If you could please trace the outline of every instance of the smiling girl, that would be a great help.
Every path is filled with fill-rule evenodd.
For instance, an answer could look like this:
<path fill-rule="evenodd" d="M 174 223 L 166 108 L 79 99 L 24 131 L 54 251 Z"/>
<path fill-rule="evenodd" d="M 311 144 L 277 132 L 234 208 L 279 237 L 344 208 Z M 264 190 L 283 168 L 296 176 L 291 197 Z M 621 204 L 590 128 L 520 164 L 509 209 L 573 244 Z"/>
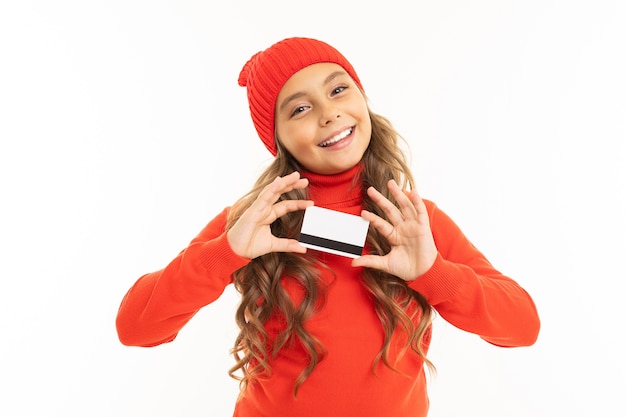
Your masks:
<path fill-rule="evenodd" d="M 358 74 L 344 56 L 325 42 L 307 38 L 287 38 L 254 55 L 241 70 L 239 85 L 246 87 L 252 119 L 261 140 L 275 157 L 248 194 L 220 212 L 166 268 L 142 276 L 124 297 L 117 318 L 118 335 L 123 345 L 154 346 L 174 340 L 180 330 L 200 309 L 218 298 L 231 283 L 242 296 L 235 318 L 240 330 L 233 349 L 235 362 L 230 375 L 240 381 L 241 393 L 233 414 L 238 417 L 350 416 L 425 417 L 429 409 L 425 370 L 432 367 L 427 355 L 435 312 L 459 329 L 476 334 L 491 344 L 505 347 L 528 346 L 536 341 L 540 322 L 532 298 L 515 281 L 499 272 L 463 234 L 456 224 L 432 202 L 421 198 L 415 190 L 413 177 L 398 143 L 400 137 L 387 119 L 370 111 Z M 370 225 L 363 254 L 355 259 L 306 248 L 297 241 L 305 210 L 313 205 L 363 217 Z"/>

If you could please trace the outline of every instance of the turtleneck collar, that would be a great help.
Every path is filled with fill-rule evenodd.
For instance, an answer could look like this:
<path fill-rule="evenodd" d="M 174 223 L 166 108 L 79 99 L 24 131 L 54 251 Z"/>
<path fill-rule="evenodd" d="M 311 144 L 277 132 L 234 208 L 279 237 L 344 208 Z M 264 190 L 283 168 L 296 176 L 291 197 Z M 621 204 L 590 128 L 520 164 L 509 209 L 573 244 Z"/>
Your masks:
<path fill-rule="evenodd" d="M 301 176 L 309 180 L 309 198 L 313 200 L 317 206 L 353 214 L 360 214 L 362 199 L 362 188 L 359 180 L 362 169 L 362 164 L 357 164 L 352 168 L 342 173 L 331 175 L 323 175 L 304 170 L 301 171 Z"/>

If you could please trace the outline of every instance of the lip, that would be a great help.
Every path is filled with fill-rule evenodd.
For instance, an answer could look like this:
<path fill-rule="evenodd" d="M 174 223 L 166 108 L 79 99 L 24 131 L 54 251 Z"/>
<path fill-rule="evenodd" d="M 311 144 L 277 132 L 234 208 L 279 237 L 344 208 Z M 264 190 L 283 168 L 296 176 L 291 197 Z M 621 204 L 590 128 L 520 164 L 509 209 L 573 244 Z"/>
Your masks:
<path fill-rule="evenodd" d="M 319 147 L 325 150 L 335 150 L 342 149 L 349 145 L 352 141 L 354 139 L 356 130 L 356 126 L 350 126 L 337 130 L 330 135 L 325 139 L 318 144 Z M 325 142 L 337 135 L 349 129 L 353 130 L 349 135 L 343 138 L 337 142 L 327 146 L 320 146 L 320 144 Z"/>

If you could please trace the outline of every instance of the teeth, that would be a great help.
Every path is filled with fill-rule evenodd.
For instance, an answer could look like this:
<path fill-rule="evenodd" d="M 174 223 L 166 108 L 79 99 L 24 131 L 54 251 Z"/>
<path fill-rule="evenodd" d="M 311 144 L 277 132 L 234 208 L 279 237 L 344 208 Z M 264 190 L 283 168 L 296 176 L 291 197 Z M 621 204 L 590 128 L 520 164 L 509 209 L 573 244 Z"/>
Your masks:
<path fill-rule="evenodd" d="M 351 128 L 350 128 L 338 134 L 326 141 L 319 144 L 319 146 L 324 147 L 326 147 L 338 142 L 351 134 L 353 129 Z"/>

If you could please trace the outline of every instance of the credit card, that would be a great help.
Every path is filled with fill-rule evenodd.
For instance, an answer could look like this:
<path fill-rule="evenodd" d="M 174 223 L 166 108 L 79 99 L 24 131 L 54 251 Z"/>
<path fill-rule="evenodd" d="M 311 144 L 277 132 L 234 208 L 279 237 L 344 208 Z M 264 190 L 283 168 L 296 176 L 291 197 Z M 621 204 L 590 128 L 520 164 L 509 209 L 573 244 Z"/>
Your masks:
<path fill-rule="evenodd" d="M 304 218 L 299 241 L 305 247 L 347 257 L 354 258 L 361 256 L 364 247 L 369 226 L 369 222 L 358 216 L 340 212 L 315 206 L 310 206 L 305 211 Z"/>

